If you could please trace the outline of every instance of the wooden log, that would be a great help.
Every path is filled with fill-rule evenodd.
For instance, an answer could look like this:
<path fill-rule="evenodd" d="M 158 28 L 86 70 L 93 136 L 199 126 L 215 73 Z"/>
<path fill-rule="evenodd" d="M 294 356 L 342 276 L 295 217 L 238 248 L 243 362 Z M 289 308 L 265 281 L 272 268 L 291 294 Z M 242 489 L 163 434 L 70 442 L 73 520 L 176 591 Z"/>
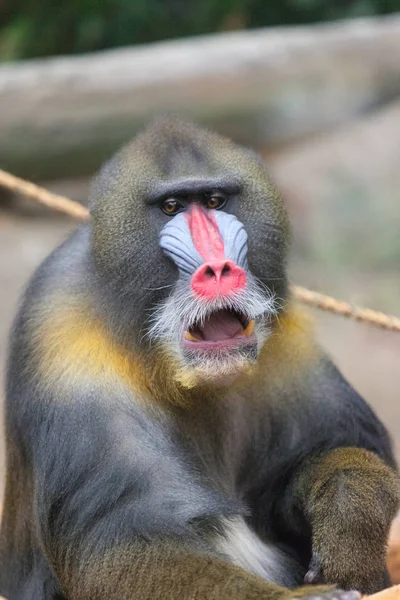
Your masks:
<path fill-rule="evenodd" d="M 378 593 L 365 597 L 365 599 L 374 600 L 400 600 L 400 585 L 398 585 L 386 589 Z"/>
<path fill-rule="evenodd" d="M 387 100 L 400 92 L 400 15 L 304 27 L 266 29 L 222 34 L 120 49 L 79 56 L 27 61 L 0 66 L 0 167 L 29 178 L 54 178 L 90 173 L 122 143 L 133 135 L 141 124 L 156 114 L 175 111 L 211 125 L 243 142 L 259 148 L 283 143 L 344 122 L 353 116 Z"/>

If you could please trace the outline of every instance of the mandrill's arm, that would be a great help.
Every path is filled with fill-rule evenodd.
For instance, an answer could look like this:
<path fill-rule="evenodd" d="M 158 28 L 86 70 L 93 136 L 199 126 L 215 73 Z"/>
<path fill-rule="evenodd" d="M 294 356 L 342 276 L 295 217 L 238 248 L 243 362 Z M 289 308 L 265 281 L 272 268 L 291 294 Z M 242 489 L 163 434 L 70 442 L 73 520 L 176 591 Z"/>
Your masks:
<path fill-rule="evenodd" d="M 295 470 L 287 490 L 284 504 L 295 528 L 307 526 L 311 530 L 312 542 L 312 559 L 305 579 L 306 583 L 334 583 L 345 589 L 355 589 L 371 594 L 389 586 L 390 582 L 386 567 L 386 551 L 390 526 L 399 505 L 399 481 L 386 431 L 375 415 L 332 366 L 326 363 L 324 386 L 320 384 L 325 393 L 330 395 L 333 412 L 319 399 L 323 411 L 314 419 L 326 438 L 322 442 L 310 423 L 307 435 L 316 439 L 315 449 L 306 455 Z"/>
<path fill-rule="evenodd" d="M 382 462 L 374 453 L 358 448 L 350 447 L 336 449 L 321 457 L 309 460 L 300 471 L 297 481 L 297 499 L 312 529 L 312 541 L 313 555 L 306 581 L 315 583 L 334 582 L 346 589 L 358 589 L 365 593 L 373 593 L 391 585 L 386 568 L 386 552 L 390 526 L 398 507 L 398 480 L 393 470 Z"/>
<path fill-rule="evenodd" d="M 193 547 L 170 543 L 137 541 L 124 548 L 118 548 L 101 557 L 92 557 L 85 567 L 77 568 L 71 575 L 67 585 L 68 597 L 72 600 L 131 600 L 135 599 L 146 600 L 288 600 L 294 597 L 299 598 L 319 596 L 319 600 L 341 600 L 343 594 L 325 586 L 306 586 L 294 590 L 290 590 L 271 584 L 241 569 L 218 558 L 194 551 Z M 348 600 L 359 600 L 359 595 L 353 592 L 349 596 Z"/>

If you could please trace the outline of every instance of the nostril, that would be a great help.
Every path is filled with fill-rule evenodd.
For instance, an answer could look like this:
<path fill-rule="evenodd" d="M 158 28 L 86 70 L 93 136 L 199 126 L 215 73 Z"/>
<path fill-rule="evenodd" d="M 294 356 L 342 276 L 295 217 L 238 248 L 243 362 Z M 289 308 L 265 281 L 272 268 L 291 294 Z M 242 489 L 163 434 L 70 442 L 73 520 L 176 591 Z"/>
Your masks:
<path fill-rule="evenodd" d="M 221 296 L 227 296 L 244 288 L 247 280 L 245 271 L 230 260 L 224 260 L 218 261 L 214 260 L 204 264 L 192 275 L 191 286 L 194 292 L 199 296 L 204 298 L 211 299 Z"/>
<path fill-rule="evenodd" d="M 221 276 L 229 276 L 231 272 L 231 267 L 226 263 L 223 268 L 221 272 Z"/>
<path fill-rule="evenodd" d="M 207 279 L 211 279 L 211 278 L 215 277 L 215 273 L 212 269 L 212 268 L 208 266 L 206 270 L 204 271 L 204 275 Z"/>

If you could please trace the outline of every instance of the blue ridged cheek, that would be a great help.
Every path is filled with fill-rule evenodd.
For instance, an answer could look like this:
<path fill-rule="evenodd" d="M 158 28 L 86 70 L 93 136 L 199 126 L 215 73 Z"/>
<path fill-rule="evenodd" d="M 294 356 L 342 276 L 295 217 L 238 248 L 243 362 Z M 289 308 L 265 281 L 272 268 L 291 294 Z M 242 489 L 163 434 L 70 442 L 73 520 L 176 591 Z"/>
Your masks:
<path fill-rule="evenodd" d="M 177 266 L 180 272 L 190 275 L 194 273 L 204 262 L 202 257 L 195 248 L 187 222 L 184 213 L 180 213 L 171 219 L 163 228 L 160 235 L 160 246 L 164 252 Z M 230 260 L 243 269 L 247 271 L 247 241 L 248 239 L 246 231 L 242 223 L 233 215 L 220 211 L 215 211 L 214 214 L 224 245 L 224 252 L 225 258 Z"/>
<path fill-rule="evenodd" d="M 224 242 L 225 257 L 233 261 L 238 266 L 247 271 L 248 266 L 247 263 L 248 237 L 244 226 L 234 215 L 226 213 L 222 211 L 215 211 L 215 216 L 217 224 Z"/>
<path fill-rule="evenodd" d="M 190 232 L 184 213 L 180 213 L 171 219 L 163 228 L 160 235 L 160 246 L 164 252 L 177 266 L 180 272 L 191 275 L 205 262 L 196 249 L 193 243 Z"/>

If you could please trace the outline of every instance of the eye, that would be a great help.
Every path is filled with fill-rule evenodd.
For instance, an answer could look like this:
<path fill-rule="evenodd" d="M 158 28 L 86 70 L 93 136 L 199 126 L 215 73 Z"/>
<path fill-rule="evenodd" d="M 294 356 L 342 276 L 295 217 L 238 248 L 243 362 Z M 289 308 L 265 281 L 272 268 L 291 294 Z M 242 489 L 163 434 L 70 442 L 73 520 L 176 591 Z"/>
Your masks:
<path fill-rule="evenodd" d="M 208 209 L 219 209 L 223 207 L 226 203 L 227 202 L 227 198 L 223 193 L 219 192 L 212 192 L 206 199 L 206 200 L 205 204 Z"/>
<path fill-rule="evenodd" d="M 184 210 L 184 206 L 182 203 L 175 199 L 171 198 L 165 200 L 162 204 L 162 210 L 166 215 L 171 216 L 172 216 Z"/>

